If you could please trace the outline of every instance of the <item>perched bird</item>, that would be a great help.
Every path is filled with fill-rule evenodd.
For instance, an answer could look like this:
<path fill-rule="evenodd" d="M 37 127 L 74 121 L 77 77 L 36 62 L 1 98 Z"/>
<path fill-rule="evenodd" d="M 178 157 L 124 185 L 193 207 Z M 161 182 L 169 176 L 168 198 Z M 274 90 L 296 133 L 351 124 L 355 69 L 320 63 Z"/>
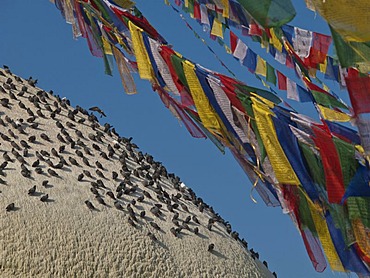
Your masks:
<path fill-rule="evenodd" d="M 59 177 L 60 176 L 56 173 L 58 172 L 56 172 L 52 169 L 48 169 L 47 171 L 50 175 L 55 177 Z"/>
<path fill-rule="evenodd" d="M 71 157 L 68 157 L 69 162 L 73 165 L 75 166 L 79 166 L 78 162 L 76 161 L 77 160 Z"/>
<path fill-rule="evenodd" d="M 0 170 L 3 170 L 7 167 L 8 163 L 9 162 L 5 161 L 0 165 Z"/>
<path fill-rule="evenodd" d="M 5 207 L 7 208 L 5 208 L 7 212 L 15 210 L 15 204 L 14 203 L 10 203 L 10 204 Z"/>
<path fill-rule="evenodd" d="M 28 195 L 34 195 L 36 191 L 36 185 L 35 185 L 28 190 Z"/>
<path fill-rule="evenodd" d="M 99 177 L 106 179 L 105 178 L 105 177 L 103 173 L 99 170 L 97 168 L 96 173 Z"/>
<path fill-rule="evenodd" d="M 211 252 L 214 250 L 214 244 L 212 243 L 208 245 L 208 251 Z"/>
<path fill-rule="evenodd" d="M 84 174 L 82 173 L 80 174 L 79 174 L 77 179 L 78 181 L 82 181 L 82 180 L 84 176 Z"/>
<path fill-rule="evenodd" d="M 159 230 L 160 230 L 160 228 L 156 223 L 152 221 L 153 222 L 149 222 L 149 223 L 154 229 Z"/>
<path fill-rule="evenodd" d="M 44 180 L 42 183 L 42 186 L 46 188 L 46 186 L 47 188 L 49 184 L 48 183 L 49 181 L 48 180 Z"/>
<path fill-rule="evenodd" d="M 50 195 L 46 194 L 40 198 L 40 201 L 45 202 L 47 202 L 49 197 L 49 196 Z"/>
<path fill-rule="evenodd" d="M 114 200 L 116 200 L 116 199 L 113 192 L 111 191 L 109 191 L 105 194 L 107 195 Z"/>
<path fill-rule="evenodd" d="M 40 161 L 38 158 L 37 160 L 33 162 L 31 166 L 34 167 L 38 167 L 40 163 Z"/>
<path fill-rule="evenodd" d="M 107 205 L 102 197 L 98 195 L 99 196 L 95 196 L 95 197 L 98 202 L 99 203 L 103 205 L 107 206 Z"/>
<path fill-rule="evenodd" d="M 90 201 L 86 200 L 85 203 L 87 207 L 91 210 L 96 210 L 96 209 Z"/>
<path fill-rule="evenodd" d="M 147 234 L 151 240 L 156 241 L 157 241 L 157 239 L 154 234 L 153 234 L 150 232 L 147 233 Z"/>
<path fill-rule="evenodd" d="M 115 208 L 119 210 L 123 210 L 123 208 L 120 202 L 119 201 L 115 201 L 114 204 Z"/>
<path fill-rule="evenodd" d="M 136 225 L 132 219 L 131 218 L 130 216 L 128 219 L 128 222 L 131 226 L 136 227 Z"/>
<path fill-rule="evenodd" d="M 170 230 L 171 233 L 176 237 L 178 237 L 178 233 L 176 229 L 177 228 L 172 227 Z"/>
<path fill-rule="evenodd" d="M 196 216 L 194 215 L 193 214 L 192 218 L 195 223 L 200 224 L 200 223 Z"/>
<path fill-rule="evenodd" d="M 99 161 L 96 161 L 95 164 L 99 169 L 104 170 L 103 166 L 102 165 Z"/>

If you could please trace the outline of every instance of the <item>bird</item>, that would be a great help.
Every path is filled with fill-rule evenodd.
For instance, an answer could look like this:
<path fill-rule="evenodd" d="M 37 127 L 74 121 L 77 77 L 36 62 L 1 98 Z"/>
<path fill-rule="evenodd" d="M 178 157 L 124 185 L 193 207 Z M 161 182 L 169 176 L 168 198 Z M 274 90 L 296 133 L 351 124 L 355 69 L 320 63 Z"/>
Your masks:
<path fill-rule="evenodd" d="M 85 157 L 82 158 L 84 164 L 87 166 L 91 167 L 91 166 L 88 159 Z"/>
<path fill-rule="evenodd" d="M 128 222 L 131 226 L 136 227 L 136 225 L 132 219 L 131 218 L 130 216 L 128 219 Z"/>
<path fill-rule="evenodd" d="M 28 190 L 28 195 L 34 195 L 36 191 L 36 185 L 35 185 Z"/>
<path fill-rule="evenodd" d="M 158 226 L 159 225 L 152 221 L 148 223 L 155 229 L 158 230 L 160 230 L 160 227 Z"/>
<path fill-rule="evenodd" d="M 77 179 L 78 181 L 82 181 L 82 180 L 84 176 L 84 174 L 82 173 L 80 174 L 79 174 Z"/>
<path fill-rule="evenodd" d="M 50 175 L 55 177 L 59 177 L 58 173 L 52 169 L 48 169 L 47 171 L 49 174 Z"/>
<path fill-rule="evenodd" d="M 95 197 L 98 202 L 99 203 L 103 205 L 107 206 L 107 205 L 102 197 L 98 195 L 99 196 L 95 196 Z"/>
<path fill-rule="evenodd" d="M 92 179 L 94 179 L 90 172 L 87 170 L 83 170 L 83 174 L 88 177 Z"/>
<path fill-rule="evenodd" d="M 78 162 L 76 161 L 77 160 L 71 157 L 68 157 L 69 162 L 73 165 L 75 166 L 79 166 Z"/>
<path fill-rule="evenodd" d="M 112 179 L 115 180 L 117 179 L 118 175 L 118 173 L 114 171 L 112 171 Z"/>
<path fill-rule="evenodd" d="M 50 138 L 44 133 L 41 133 L 40 136 L 43 140 L 50 142 L 51 142 Z"/>
<path fill-rule="evenodd" d="M 214 250 L 214 244 L 212 243 L 208 245 L 208 251 L 211 252 Z"/>
<path fill-rule="evenodd" d="M 5 207 L 7 208 L 5 208 L 7 212 L 15 210 L 15 204 L 14 203 L 10 203 L 10 204 Z"/>
<path fill-rule="evenodd" d="M 3 155 L 4 160 L 7 162 L 13 162 L 13 161 L 7 153 L 7 151 L 5 151 Z"/>
<path fill-rule="evenodd" d="M 8 165 L 8 161 L 4 161 L 0 166 L 0 170 L 4 170 L 7 166 Z"/>
<path fill-rule="evenodd" d="M 107 193 L 106 191 L 106 195 L 108 195 L 111 199 L 116 200 L 116 199 L 113 192 L 112 191 L 108 191 Z"/>
<path fill-rule="evenodd" d="M 37 174 L 42 174 L 43 172 L 42 168 L 41 167 L 37 167 L 36 166 L 35 171 Z"/>
<path fill-rule="evenodd" d="M 40 163 L 40 161 L 38 158 L 37 160 L 33 162 L 31 166 L 34 167 L 38 167 Z"/>
<path fill-rule="evenodd" d="M 150 239 L 154 241 L 157 241 L 157 239 L 154 234 L 153 235 L 150 231 L 149 233 L 148 231 L 147 236 L 149 236 Z"/>
<path fill-rule="evenodd" d="M 28 140 L 30 143 L 34 143 L 36 141 L 36 137 L 37 136 L 33 135 L 29 137 Z"/>
<path fill-rule="evenodd" d="M 187 216 L 187 217 L 184 221 L 184 223 L 189 223 L 191 219 L 191 216 Z"/>
<path fill-rule="evenodd" d="M 120 202 L 119 201 L 115 201 L 114 204 L 115 208 L 119 210 L 123 210 L 123 208 Z"/>
<path fill-rule="evenodd" d="M 181 203 L 182 204 L 180 204 L 183 210 L 187 212 L 189 212 L 189 211 L 186 205 Z"/>
<path fill-rule="evenodd" d="M 198 219 L 194 214 L 192 217 L 192 218 L 195 223 L 200 224 L 199 220 Z"/>
<path fill-rule="evenodd" d="M 99 170 L 97 168 L 96 173 L 99 177 L 106 179 L 105 178 L 105 177 L 103 173 Z"/>
<path fill-rule="evenodd" d="M 89 110 L 92 111 L 99 113 L 101 116 L 102 118 L 102 116 L 106 117 L 106 115 L 103 110 L 102 110 L 98 107 L 96 106 L 92 106 L 94 107 L 90 107 Z"/>
<path fill-rule="evenodd" d="M 178 237 L 178 233 L 176 229 L 177 228 L 172 227 L 170 230 L 171 233 L 176 237 Z"/>
<path fill-rule="evenodd" d="M 96 210 L 96 209 L 92 203 L 90 201 L 86 200 L 85 203 L 87 207 L 91 210 Z"/>
<path fill-rule="evenodd" d="M 44 180 L 42 183 L 42 186 L 46 188 L 47 186 L 48 188 L 48 183 L 49 181 L 48 180 Z"/>
<path fill-rule="evenodd" d="M 50 195 L 46 194 L 40 198 L 40 201 L 45 202 L 47 202 L 49 197 L 49 196 Z"/>
<path fill-rule="evenodd" d="M 99 169 L 104 170 L 103 166 L 102 165 L 99 161 L 96 161 L 95 164 Z"/>
<path fill-rule="evenodd" d="M 149 192 L 148 192 L 144 190 L 143 191 L 143 195 L 148 198 L 151 199 L 152 199 L 152 198 Z"/>

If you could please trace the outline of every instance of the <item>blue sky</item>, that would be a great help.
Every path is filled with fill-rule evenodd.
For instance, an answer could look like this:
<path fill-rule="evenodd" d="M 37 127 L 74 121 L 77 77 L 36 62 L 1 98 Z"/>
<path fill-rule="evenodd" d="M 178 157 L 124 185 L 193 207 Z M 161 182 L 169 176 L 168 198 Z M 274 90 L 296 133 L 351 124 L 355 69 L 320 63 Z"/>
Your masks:
<path fill-rule="evenodd" d="M 135 77 L 139 94 L 130 96 L 124 94 L 118 72 L 114 70 L 113 77 L 105 75 L 103 61 L 90 55 L 85 39 L 73 40 L 71 26 L 67 24 L 53 4 L 46 0 L 2 0 L 0 11 L 0 65 L 6 64 L 17 74 L 26 78 L 30 76 L 39 80 L 38 86 L 46 90 L 50 90 L 71 100 L 72 105 L 79 105 L 87 108 L 97 105 L 105 111 L 107 118 L 102 119 L 100 123 L 110 122 L 122 136 L 131 137 L 142 151 L 152 154 L 156 160 L 162 161 L 169 171 L 177 174 L 181 179 L 218 212 L 246 239 L 250 247 L 259 252 L 261 260 L 266 260 L 271 271 L 276 271 L 279 277 L 334 277 L 345 276 L 332 272 L 329 268 L 321 274 L 315 272 L 306 253 L 302 239 L 288 216 L 283 214 L 280 208 L 267 208 L 256 192 L 252 193 L 258 204 L 253 203 L 249 196 L 252 185 L 231 154 L 222 155 L 209 140 L 191 138 L 185 127 L 181 125 L 163 105 L 156 94 L 151 89 L 150 84 Z M 179 52 L 188 58 L 206 67 L 226 74 L 225 70 L 207 49 L 185 26 L 180 17 L 160 0 L 137 0 L 137 6 L 154 26 L 174 47 Z M 297 1 L 295 5 L 299 16 L 292 22 L 296 26 L 328 34 L 327 25 L 316 15 L 305 8 L 303 0 Z M 207 40 L 211 46 L 228 66 L 237 74 L 238 78 L 248 84 L 261 87 L 260 83 L 242 67 L 215 42 Z M 186 16 L 190 24 L 206 39 L 208 35 L 203 32 L 196 22 Z M 314 116 L 313 108 L 296 105 L 297 109 Z M 253 49 L 258 50 L 258 44 L 252 44 Z"/>

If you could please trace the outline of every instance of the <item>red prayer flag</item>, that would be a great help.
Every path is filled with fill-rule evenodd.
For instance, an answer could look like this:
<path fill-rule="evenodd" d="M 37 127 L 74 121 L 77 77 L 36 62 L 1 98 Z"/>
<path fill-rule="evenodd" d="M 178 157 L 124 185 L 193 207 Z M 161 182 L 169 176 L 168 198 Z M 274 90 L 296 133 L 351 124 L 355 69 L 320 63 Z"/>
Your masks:
<path fill-rule="evenodd" d="M 339 156 L 336 149 L 335 145 L 330 134 L 324 126 L 314 125 L 313 127 L 314 135 L 315 133 L 314 141 L 319 150 L 321 156 L 326 182 L 326 187 L 328 194 L 328 199 L 330 203 L 335 203 L 339 204 L 344 196 L 345 191 L 344 186 L 342 169 L 340 163 Z"/>
<path fill-rule="evenodd" d="M 290 55 L 286 55 L 286 66 L 289 68 L 294 68 L 294 64 L 292 59 Z"/>
<path fill-rule="evenodd" d="M 230 29 L 230 44 L 232 53 L 234 53 L 235 49 L 237 45 L 237 42 L 238 38 Z"/>
<path fill-rule="evenodd" d="M 255 21 L 251 21 L 249 27 L 249 35 L 263 36 L 262 35 L 262 30 L 259 26 Z"/>
<path fill-rule="evenodd" d="M 370 79 L 369 75 L 360 76 L 357 70 L 349 67 L 348 71 L 348 75 L 346 78 L 346 83 L 350 97 L 353 109 L 356 115 L 363 113 L 370 113 Z"/>
<path fill-rule="evenodd" d="M 280 71 L 276 70 L 277 71 L 278 83 L 278 88 L 281 90 L 287 90 L 287 87 L 286 76 L 281 73 Z"/>
<path fill-rule="evenodd" d="M 199 19 L 200 21 L 201 17 L 200 6 L 198 2 L 195 1 L 194 4 L 194 17 L 195 19 Z"/>
<path fill-rule="evenodd" d="M 245 112 L 245 111 L 244 107 L 239 99 L 236 94 L 234 85 L 238 83 L 233 79 L 224 75 L 215 73 L 220 79 L 223 85 L 222 89 L 223 89 L 228 98 L 233 106 L 235 107 L 240 111 Z"/>

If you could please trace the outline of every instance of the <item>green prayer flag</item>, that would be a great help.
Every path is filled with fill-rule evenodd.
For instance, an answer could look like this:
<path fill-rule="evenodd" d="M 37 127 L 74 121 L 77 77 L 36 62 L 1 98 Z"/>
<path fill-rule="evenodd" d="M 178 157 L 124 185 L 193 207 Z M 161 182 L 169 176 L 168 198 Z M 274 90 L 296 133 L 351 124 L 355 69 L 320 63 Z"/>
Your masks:
<path fill-rule="evenodd" d="M 326 107 L 333 108 L 339 108 L 348 109 L 345 104 L 344 104 L 338 100 L 334 97 L 328 94 L 321 92 L 313 90 L 311 90 L 311 92 L 314 98 L 317 103 Z"/>
<path fill-rule="evenodd" d="M 333 141 L 336 147 L 340 161 L 341 166 L 343 175 L 343 180 L 345 187 L 348 185 L 355 174 L 357 169 L 358 163 L 355 157 L 355 149 L 354 145 L 346 142 L 338 138 L 334 137 L 333 136 Z"/>
<path fill-rule="evenodd" d="M 369 69 L 370 65 L 369 59 L 370 55 L 370 41 L 366 42 L 344 41 L 342 37 L 331 27 L 331 31 L 337 55 L 340 63 L 343 68 L 354 67 L 358 65 L 363 65 L 365 69 Z"/>
<path fill-rule="evenodd" d="M 310 175 L 313 179 L 315 183 L 321 186 L 325 189 L 326 188 L 325 183 L 326 183 L 325 174 L 324 174 L 322 162 L 319 156 L 318 156 L 312 151 L 310 147 L 303 143 L 299 142 L 299 145 L 302 151 L 304 157 L 306 161 L 306 164 L 310 173 Z"/>
<path fill-rule="evenodd" d="M 266 63 L 266 80 L 270 83 L 276 85 L 276 78 L 275 69 L 268 63 Z"/>
<path fill-rule="evenodd" d="M 277 27 L 281 26 L 291 21 L 295 17 L 296 13 L 295 9 L 290 0 L 237 0 L 240 4 L 253 18 L 257 22 L 262 26 L 266 28 Z"/>
<path fill-rule="evenodd" d="M 349 214 L 350 220 L 361 219 L 364 225 L 368 228 L 370 228 L 370 197 L 350 197 L 347 199 L 347 203 Z"/>
<path fill-rule="evenodd" d="M 171 55 L 171 61 L 174 68 L 179 79 L 184 86 L 188 87 L 188 84 L 184 73 L 183 68 L 182 62 L 185 60 L 181 58 L 176 55 Z"/>

